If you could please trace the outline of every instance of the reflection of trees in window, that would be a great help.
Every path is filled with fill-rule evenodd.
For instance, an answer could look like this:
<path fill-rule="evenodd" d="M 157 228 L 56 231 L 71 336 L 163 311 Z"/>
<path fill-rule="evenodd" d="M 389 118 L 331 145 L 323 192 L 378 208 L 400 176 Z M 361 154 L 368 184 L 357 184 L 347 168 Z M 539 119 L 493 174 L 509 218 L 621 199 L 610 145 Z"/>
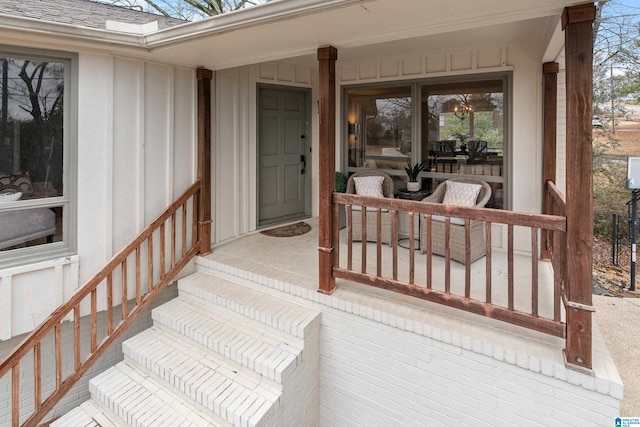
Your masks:
<path fill-rule="evenodd" d="M 11 155 L 3 155 L 0 165 L 0 171 L 8 172 L 29 171 L 32 181 L 41 182 L 50 182 L 60 193 L 62 189 L 63 124 L 64 64 L 44 61 L 2 58 L 2 109 L 0 130 L 3 152 Z M 15 162 L 17 156 L 20 162 Z"/>
<path fill-rule="evenodd" d="M 489 148 L 503 148 L 503 121 L 502 117 L 503 101 L 502 93 L 474 93 L 470 94 L 458 93 L 460 94 L 433 95 L 428 97 L 428 118 L 429 140 L 458 140 L 463 144 L 469 140 L 480 140 L 487 141 Z M 459 109 L 466 108 L 467 113 L 455 115 L 455 107 Z"/>
<path fill-rule="evenodd" d="M 377 98 L 375 101 L 375 111 L 370 114 L 366 114 L 366 135 L 368 145 L 395 147 L 399 148 L 404 151 L 410 151 L 411 133 L 411 97 L 395 97 L 393 98 Z"/>

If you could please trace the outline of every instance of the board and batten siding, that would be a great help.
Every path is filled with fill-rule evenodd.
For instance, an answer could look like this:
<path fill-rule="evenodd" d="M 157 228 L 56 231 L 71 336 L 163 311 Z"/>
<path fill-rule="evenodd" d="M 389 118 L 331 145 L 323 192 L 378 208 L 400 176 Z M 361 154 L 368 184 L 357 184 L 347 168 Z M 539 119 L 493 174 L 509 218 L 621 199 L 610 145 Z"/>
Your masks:
<path fill-rule="evenodd" d="M 257 88 L 259 84 L 277 85 L 284 87 L 311 88 L 313 100 L 317 99 L 317 70 L 307 67 L 281 63 L 264 63 L 254 65 L 216 71 L 213 94 L 214 116 L 212 150 L 213 155 L 212 166 L 213 191 L 212 202 L 214 227 L 212 232 L 214 243 L 219 243 L 256 230 L 257 224 Z M 311 102 L 311 131 L 312 149 L 311 156 L 312 188 L 311 193 L 312 215 L 317 215 L 318 210 L 317 191 L 318 179 L 317 142 L 318 138 L 317 109 L 315 102 Z"/>
<path fill-rule="evenodd" d="M 82 53 L 78 57 L 78 76 L 77 95 L 78 115 L 77 128 L 68 131 L 77 133 L 77 181 L 74 185 L 77 203 L 77 222 L 71 226 L 77 229 L 77 254 L 59 259 L 7 269 L 0 269 L 0 339 L 5 340 L 32 330 L 94 274 L 116 253 L 130 241 L 173 200 L 185 191 L 196 180 L 196 70 L 106 55 Z M 114 282 L 114 301 L 121 299 Z M 130 296 L 134 290 L 134 281 L 130 281 Z"/>

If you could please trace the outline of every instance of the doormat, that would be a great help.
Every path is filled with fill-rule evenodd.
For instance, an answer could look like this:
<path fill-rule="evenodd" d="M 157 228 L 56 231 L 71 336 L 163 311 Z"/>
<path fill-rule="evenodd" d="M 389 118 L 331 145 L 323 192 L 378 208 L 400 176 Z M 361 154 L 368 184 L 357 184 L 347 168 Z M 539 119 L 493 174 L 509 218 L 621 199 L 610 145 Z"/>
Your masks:
<path fill-rule="evenodd" d="M 307 233 L 311 230 L 311 226 L 304 222 L 297 222 L 299 223 L 292 224 L 271 229 L 267 230 L 261 231 L 261 234 L 272 237 L 290 237 L 299 236 Z"/>

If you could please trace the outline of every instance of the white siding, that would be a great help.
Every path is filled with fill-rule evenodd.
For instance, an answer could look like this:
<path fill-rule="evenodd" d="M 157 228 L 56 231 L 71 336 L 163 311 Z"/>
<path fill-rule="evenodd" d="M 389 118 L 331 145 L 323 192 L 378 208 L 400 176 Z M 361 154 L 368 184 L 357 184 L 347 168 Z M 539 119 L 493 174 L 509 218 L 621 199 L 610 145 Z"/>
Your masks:
<path fill-rule="evenodd" d="M 315 89 L 313 70 L 307 67 L 295 66 L 287 64 L 266 63 L 253 66 L 217 71 L 215 75 L 214 104 L 215 111 L 213 129 L 213 153 L 212 168 L 214 193 L 212 199 L 214 228 L 213 235 L 214 244 L 257 230 L 257 179 L 256 175 L 257 149 L 256 125 L 257 103 L 257 85 L 261 83 L 288 86 L 311 88 Z M 317 215 L 318 210 L 317 203 L 318 162 L 317 157 L 317 109 L 312 101 L 311 119 L 312 139 L 311 166 L 313 187 L 310 195 L 312 202 L 312 215 Z M 316 99 L 316 95 L 312 93 L 312 99 Z"/>

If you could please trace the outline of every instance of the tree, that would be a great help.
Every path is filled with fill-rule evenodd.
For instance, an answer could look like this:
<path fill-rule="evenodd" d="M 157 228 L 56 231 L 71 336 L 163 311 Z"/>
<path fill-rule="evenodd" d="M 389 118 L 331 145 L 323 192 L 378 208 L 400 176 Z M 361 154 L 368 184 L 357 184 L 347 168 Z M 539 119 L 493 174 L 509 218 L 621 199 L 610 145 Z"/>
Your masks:
<path fill-rule="evenodd" d="M 596 17 L 593 28 L 594 43 L 593 78 L 593 94 L 594 110 L 597 114 L 608 110 L 613 118 L 616 112 L 622 112 L 622 105 L 617 101 L 620 97 L 634 91 L 640 84 L 640 5 L 631 0 L 603 0 L 595 3 L 596 7 Z"/>
<path fill-rule="evenodd" d="M 179 18 L 192 21 L 241 9 L 251 6 L 264 3 L 270 0 L 154 0 L 109 0 L 108 3 L 131 9 L 149 12 L 163 15 L 169 17 Z"/>

